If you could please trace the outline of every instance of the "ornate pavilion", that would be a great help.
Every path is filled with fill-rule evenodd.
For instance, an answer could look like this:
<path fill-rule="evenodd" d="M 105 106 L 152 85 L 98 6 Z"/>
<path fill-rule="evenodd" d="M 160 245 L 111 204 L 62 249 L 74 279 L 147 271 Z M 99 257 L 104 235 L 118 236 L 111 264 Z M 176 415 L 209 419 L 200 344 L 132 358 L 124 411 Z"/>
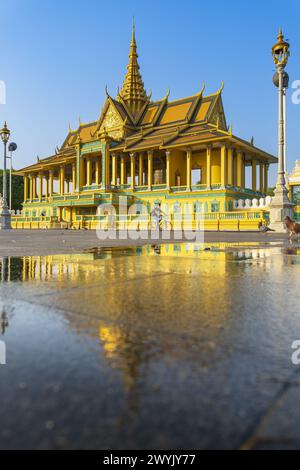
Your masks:
<path fill-rule="evenodd" d="M 48 228 L 64 224 L 77 229 L 82 225 L 84 220 L 95 221 L 99 204 L 110 202 L 117 207 L 120 194 L 128 197 L 128 204 L 135 202 L 147 204 L 149 209 L 159 202 L 168 209 L 169 213 L 180 212 L 186 203 L 193 204 L 193 212 L 214 213 L 226 213 L 234 211 L 234 200 L 260 198 L 267 194 L 268 182 L 268 170 L 270 163 L 277 163 L 277 158 L 254 146 L 253 141 L 249 142 L 235 136 L 227 125 L 222 100 L 223 85 L 215 94 L 204 96 L 204 88 L 195 95 L 174 101 L 169 101 L 169 93 L 163 99 L 153 102 L 146 92 L 139 69 L 135 31 L 133 27 L 127 71 L 124 82 L 115 99 L 106 92 L 106 100 L 98 120 L 85 124 L 80 124 L 77 130 L 70 130 L 60 148 L 52 155 L 18 171 L 24 178 L 23 221 L 30 222 L 30 227 L 38 226 L 34 222 L 45 221 Z M 246 188 L 245 173 L 250 166 L 251 188 Z"/>

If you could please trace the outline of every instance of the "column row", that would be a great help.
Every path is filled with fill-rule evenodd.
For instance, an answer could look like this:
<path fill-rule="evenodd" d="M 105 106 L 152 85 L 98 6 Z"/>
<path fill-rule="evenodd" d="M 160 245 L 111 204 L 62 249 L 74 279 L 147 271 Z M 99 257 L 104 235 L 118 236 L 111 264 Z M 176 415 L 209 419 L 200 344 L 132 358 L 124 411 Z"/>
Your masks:
<path fill-rule="evenodd" d="M 37 199 L 41 201 L 43 197 L 51 197 L 54 193 L 54 181 L 57 180 L 57 185 L 58 193 L 61 194 L 70 193 L 70 186 L 71 182 L 74 189 L 76 186 L 76 165 L 77 164 L 73 163 L 71 169 L 71 176 L 66 178 L 66 167 L 63 165 L 56 169 L 51 169 L 47 171 L 36 173 L 29 174 L 24 176 L 24 201 Z"/>

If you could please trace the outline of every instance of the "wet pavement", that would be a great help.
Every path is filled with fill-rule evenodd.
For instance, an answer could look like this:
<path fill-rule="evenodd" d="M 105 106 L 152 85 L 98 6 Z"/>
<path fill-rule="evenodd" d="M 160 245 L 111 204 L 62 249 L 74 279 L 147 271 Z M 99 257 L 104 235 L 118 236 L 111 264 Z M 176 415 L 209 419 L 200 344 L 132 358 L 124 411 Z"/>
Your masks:
<path fill-rule="evenodd" d="M 7 365 L 0 365 L 0 448 L 103 449 L 135 449 L 300 448 L 300 414 L 298 404 L 300 393 L 300 367 L 291 364 L 292 342 L 300 338 L 299 289 L 300 249 L 276 241 L 264 244 L 248 241 L 238 244 L 233 242 L 196 244 L 180 243 L 114 248 L 91 248 L 76 254 L 16 257 L 4 257 L 1 264 L 0 303 L 0 340 L 5 341 Z"/>
<path fill-rule="evenodd" d="M 189 241 L 185 235 L 182 231 L 166 233 L 169 239 L 162 240 L 162 234 L 158 234 L 161 240 L 157 239 L 157 233 L 151 234 L 150 232 L 147 237 L 137 239 L 138 232 L 128 232 L 125 239 L 111 239 L 108 234 L 107 238 L 103 237 L 103 231 L 100 238 L 97 237 L 97 232 L 93 230 L 6 230 L 0 232 L 0 256 L 27 256 L 57 254 L 75 254 L 79 253 L 83 250 L 93 247 L 114 247 L 141 246 L 149 243 L 149 238 L 153 237 L 151 243 Z M 208 243 L 215 242 L 240 243 L 255 242 L 261 244 L 272 242 L 283 242 L 287 240 L 287 234 L 279 234 L 272 232 L 265 233 L 255 232 L 238 232 L 196 232 L 189 234 L 194 236 L 193 241 L 200 235 L 201 239 L 197 238 L 197 242 L 204 242 Z"/>

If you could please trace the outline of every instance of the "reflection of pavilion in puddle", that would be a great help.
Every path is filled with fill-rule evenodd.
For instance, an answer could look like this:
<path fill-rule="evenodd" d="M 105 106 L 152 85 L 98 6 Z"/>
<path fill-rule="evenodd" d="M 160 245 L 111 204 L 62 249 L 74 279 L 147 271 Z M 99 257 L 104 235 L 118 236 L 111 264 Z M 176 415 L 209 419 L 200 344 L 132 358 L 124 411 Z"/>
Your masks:
<path fill-rule="evenodd" d="M 9 325 L 8 315 L 7 315 L 5 311 L 2 311 L 0 315 L 0 335 L 4 335 Z"/>
<path fill-rule="evenodd" d="M 174 244 L 115 249 L 102 249 L 76 255 L 57 255 L 2 259 L 1 276 L 3 281 L 59 281 L 71 280 L 77 286 L 83 286 L 88 291 L 90 284 L 126 280 L 129 266 L 133 274 L 146 275 L 160 272 L 175 274 L 159 278 L 154 275 L 145 278 L 145 284 L 128 284 L 116 283 L 115 288 L 101 291 L 101 301 L 105 307 L 107 321 L 97 319 L 97 304 L 90 305 L 91 314 L 68 315 L 68 325 L 80 335 L 87 335 L 100 341 L 104 357 L 110 367 L 118 370 L 128 397 L 126 413 L 134 413 L 141 405 L 142 389 L 145 377 L 149 378 L 149 368 L 161 359 L 178 364 L 192 363 L 196 368 L 206 369 L 218 354 L 218 348 L 224 348 L 223 356 L 230 352 L 223 344 L 234 344 L 236 332 L 235 323 L 239 321 L 239 315 L 231 315 L 238 294 L 241 305 L 250 305 L 252 293 L 248 292 L 245 277 L 239 280 L 238 269 L 243 269 L 243 261 L 252 261 L 260 263 L 275 256 L 271 266 L 273 279 L 282 280 L 284 264 L 296 256 L 283 256 L 280 247 L 263 248 L 257 244 Z M 64 310 L 72 312 L 73 293 L 65 301 Z M 152 295 L 159 282 L 159 303 Z M 106 266 L 114 265 L 108 279 Z M 260 270 L 254 272 L 259 283 Z M 134 309 L 139 313 L 135 318 L 131 313 Z M 196 272 L 200 277 L 185 275 Z M 177 294 L 181 288 L 183 292 L 182 298 Z M 120 269 L 124 277 L 120 277 Z"/>
<path fill-rule="evenodd" d="M 60 281 L 88 282 L 93 280 L 96 273 L 105 272 L 105 263 L 101 263 L 101 260 L 112 260 L 118 258 L 127 258 L 126 263 L 134 269 L 135 257 L 154 257 L 164 260 L 164 266 L 167 267 L 166 261 L 170 257 L 170 269 L 183 269 L 186 273 L 191 273 L 191 265 L 183 260 L 214 261 L 221 262 L 217 269 L 226 273 L 226 263 L 232 261 L 260 260 L 282 252 L 281 247 L 262 247 L 257 243 L 212 243 L 208 244 L 180 243 L 171 243 L 173 244 L 146 245 L 138 247 L 120 248 L 94 248 L 81 254 L 39 256 L 21 257 L 6 257 L 1 259 L 0 266 L 0 281 L 48 281 L 53 280 Z M 300 255 L 300 249 L 291 247 L 282 251 L 286 254 Z M 198 272 L 197 264 L 193 263 L 192 271 Z M 179 264 L 174 263 L 174 259 L 181 260 Z M 148 265 L 148 274 L 153 266 Z M 145 273 L 147 270 L 147 264 L 145 260 Z"/>

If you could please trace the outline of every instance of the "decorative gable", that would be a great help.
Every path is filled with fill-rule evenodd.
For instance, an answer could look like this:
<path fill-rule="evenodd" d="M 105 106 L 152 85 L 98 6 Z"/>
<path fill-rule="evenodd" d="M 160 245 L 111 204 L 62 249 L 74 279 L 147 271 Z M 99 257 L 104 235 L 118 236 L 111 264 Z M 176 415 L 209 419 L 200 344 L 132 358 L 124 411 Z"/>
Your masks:
<path fill-rule="evenodd" d="M 221 97 L 220 94 L 216 99 L 215 104 L 214 102 L 213 108 L 208 119 L 208 122 L 215 125 L 220 129 L 226 131 L 228 130 L 227 127 L 225 115 Z"/>
<path fill-rule="evenodd" d="M 123 131 L 124 123 L 120 115 L 113 105 L 110 103 L 103 117 L 99 130 L 100 134 L 103 133 L 107 133 L 109 137 L 115 140 L 119 140 L 123 138 Z"/>

